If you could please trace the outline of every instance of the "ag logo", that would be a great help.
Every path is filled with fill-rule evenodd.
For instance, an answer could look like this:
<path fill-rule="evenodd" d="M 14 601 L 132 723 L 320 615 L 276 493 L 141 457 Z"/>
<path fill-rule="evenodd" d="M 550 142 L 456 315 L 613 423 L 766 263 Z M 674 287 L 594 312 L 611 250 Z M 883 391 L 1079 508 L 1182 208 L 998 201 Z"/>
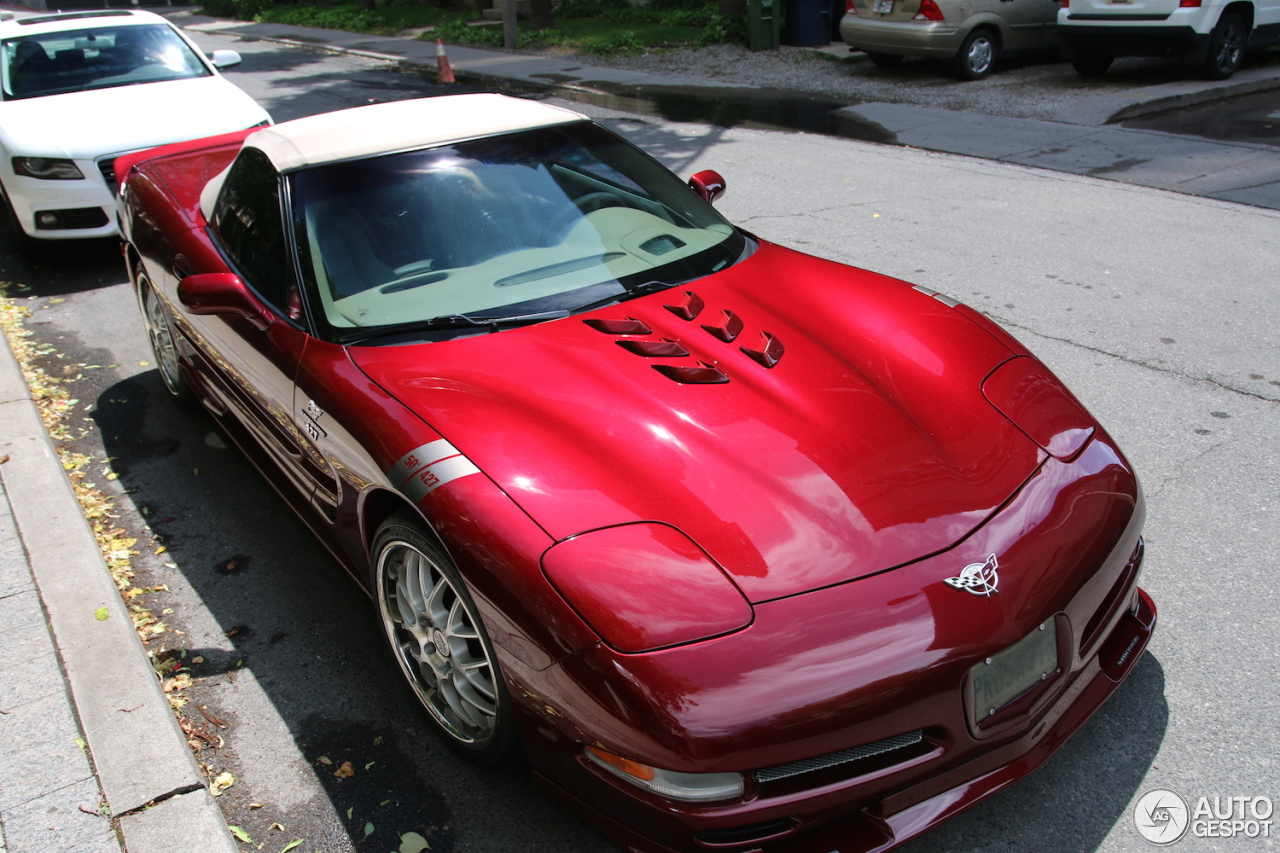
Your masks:
<path fill-rule="evenodd" d="M 958 577 L 946 578 L 945 583 L 957 589 L 961 589 L 978 596 L 989 597 L 994 594 L 998 594 L 998 563 L 996 555 L 992 554 L 988 558 L 985 563 L 973 563 L 966 566 L 960 573 Z"/>
<path fill-rule="evenodd" d="M 1170 845 L 1180 840 L 1186 834 L 1189 824 L 1189 811 L 1186 803 L 1180 795 L 1168 789 L 1153 789 L 1142 796 L 1135 805 L 1134 814 L 1134 822 L 1138 831 L 1146 841 L 1158 846 Z"/>

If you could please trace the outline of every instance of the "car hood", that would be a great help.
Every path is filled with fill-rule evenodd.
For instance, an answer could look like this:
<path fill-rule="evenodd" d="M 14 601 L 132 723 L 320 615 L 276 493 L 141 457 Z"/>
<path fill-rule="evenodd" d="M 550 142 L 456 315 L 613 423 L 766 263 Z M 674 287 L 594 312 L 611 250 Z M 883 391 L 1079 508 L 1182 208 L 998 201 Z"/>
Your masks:
<path fill-rule="evenodd" d="M 534 326 L 440 343 L 350 348 L 351 357 L 370 378 L 422 417 L 483 470 L 555 539 L 643 519 L 668 523 L 684 531 L 724 568 L 753 603 L 875 574 L 956 544 L 1007 500 L 1044 460 L 1042 451 L 982 397 L 981 381 L 1012 353 L 955 309 L 896 280 L 764 244 L 752 257 L 712 277 L 605 309 Z M 655 356 L 671 345 L 688 356 Z"/>
<path fill-rule="evenodd" d="M 269 118 L 265 111 L 249 96 L 220 76 L 140 84 L 7 101 L 0 104 L 0 122 L 11 154 L 88 159 L 251 127 Z"/>

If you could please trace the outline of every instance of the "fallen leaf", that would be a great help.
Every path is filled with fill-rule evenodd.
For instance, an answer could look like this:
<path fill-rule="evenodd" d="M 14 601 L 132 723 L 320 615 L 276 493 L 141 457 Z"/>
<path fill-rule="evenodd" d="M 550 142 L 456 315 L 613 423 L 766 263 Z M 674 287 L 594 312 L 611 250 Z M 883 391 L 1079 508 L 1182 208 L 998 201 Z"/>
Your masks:
<path fill-rule="evenodd" d="M 202 656 L 195 656 L 191 658 L 191 662 L 195 664 L 205 663 L 205 658 Z"/>
<path fill-rule="evenodd" d="M 263 804 L 254 802 L 248 803 L 248 808 L 251 810 L 259 809 L 263 807 Z"/>
<path fill-rule="evenodd" d="M 355 771 L 351 762 L 347 761 L 341 764 L 338 769 L 334 771 L 334 775 L 339 778 L 349 778 L 355 776 Z"/>
<path fill-rule="evenodd" d="M 57 304 L 65 302 L 65 298 L 55 297 L 56 298 L 51 298 L 47 300 L 48 304 Z"/>
<path fill-rule="evenodd" d="M 332 765 L 332 760 L 326 756 L 322 755 L 317 760 L 322 764 L 327 766 Z"/>
<path fill-rule="evenodd" d="M 279 853 L 287 853 L 297 847 L 304 843 L 302 838 L 291 840 Z"/>
<path fill-rule="evenodd" d="M 2 456 L 0 456 L 0 464 L 8 462 L 10 458 L 10 454 L 5 454 Z"/>
<path fill-rule="evenodd" d="M 153 553 L 157 555 L 165 553 L 168 550 L 167 547 L 163 545 L 159 547 Z"/>
<path fill-rule="evenodd" d="M 425 838 L 417 832 L 409 832 L 402 835 L 398 853 L 422 853 L 422 851 L 431 849 Z"/>
<path fill-rule="evenodd" d="M 212 782 L 213 789 L 212 793 L 216 796 L 235 784 L 235 777 L 229 772 L 224 771 L 214 778 Z"/>
<path fill-rule="evenodd" d="M 376 736 L 373 741 L 374 746 L 381 745 L 384 741 L 384 736 Z"/>
<path fill-rule="evenodd" d="M 143 360 L 139 362 L 139 366 L 144 367 L 150 366 L 149 365 L 149 361 L 145 360 Z"/>
<path fill-rule="evenodd" d="M 78 747 L 82 750 L 86 750 L 87 746 L 85 740 L 80 737 L 75 737 L 74 740 Z"/>
<path fill-rule="evenodd" d="M 365 838 L 372 834 L 375 830 L 374 826 L 371 822 L 367 822 L 364 827 L 364 832 Z"/>
<path fill-rule="evenodd" d="M 269 826 L 269 830 L 284 831 L 284 827 L 278 823 L 274 822 Z"/>
<path fill-rule="evenodd" d="M 235 825 L 229 825 L 229 829 L 234 836 L 241 841 L 251 844 L 255 844 L 254 843 L 251 837 L 242 827 Z"/>
<path fill-rule="evenodd" d="M 367 771 L 377 762 L 370 762 L 366 764 L 364 769 Z"/>
<path fill-rule="evenodd" d="M 108 619 L 110 614 L 109 610 L 106 606 L 98 608 L 95 612 L 95 619 L 98 621 L 104 621 Z"/>

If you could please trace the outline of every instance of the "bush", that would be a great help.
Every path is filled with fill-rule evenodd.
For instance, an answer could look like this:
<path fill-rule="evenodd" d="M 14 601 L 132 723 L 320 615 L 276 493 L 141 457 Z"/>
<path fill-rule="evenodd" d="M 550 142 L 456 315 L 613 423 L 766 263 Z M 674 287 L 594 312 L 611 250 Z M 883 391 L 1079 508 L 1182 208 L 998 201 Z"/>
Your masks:
<path fill-rule="evenodd" d="M 611 56 L 621 53 L 628 54 L 644 53 L 648 47 L 631 31 L 623 31 L 603 39 L 593 39 L 583 40 L 579 48 L 580 52 L 588 55 Z"/>

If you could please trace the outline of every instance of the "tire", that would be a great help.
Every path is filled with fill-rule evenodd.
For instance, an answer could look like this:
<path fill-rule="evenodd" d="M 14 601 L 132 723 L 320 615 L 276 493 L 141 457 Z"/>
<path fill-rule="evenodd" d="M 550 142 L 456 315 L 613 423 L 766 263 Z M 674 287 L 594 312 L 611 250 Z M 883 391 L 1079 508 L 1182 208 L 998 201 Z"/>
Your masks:
<path fill-rule="evenodd" d="M 1205 64 L 1205 78 L 1212 80 L 1224 80 L 1230 78 L 1240 67 L 1249 35 L 1243 19 L 1235 13 L 1225 13 L 1221 17 L 1211 36 Z"/>
<path fill-rule="evenodd" d="M 1113 57 L 1106 54 L 1094 52 L 1081 52 L 1072 61 L 1073 67 L 1078 74 L 1085 77 L 1100 77 L 1104 75 L 1114 61 Z"/>
<path fill-rule="evenodd" d="M 139 271 L 137 275 L 137 285 L 144 318 L 153 355 L 156 360 L 157 368 L 164 385 L 177 405 L 183 409 L 192 410 L 198 406 L 194 391 L 183 376 L 179 367 L 175 336 L 165 308 L 145 274 Z"/>
<path fill-rule="evenodd" d="M 901 55 L 867 51 L 867 54 L 873 64 L 880 68 L 888 69 L 896 67 L 901 64 L 905 57 Z"/>
<path fill-rule="evenodd" d="M 375 536 L 371 555 L 376 577 L 376 597 L 383 628 L 402 675 L 447 743 L 475 763 L 486 766 L 508 765 L 520 752 L 510 701 L 496 655 L 468 589 L 447 556 L 424 532 L 415 513 L 402 509 L 381 525 Z"/>
<path fill-rule="evenodd" d="M 995 37 L 991 31 L 986 29 L 977 29 L 967 37 L 953 60 L 953 66 L 961 80 L 977 80 L 987 77 L 993 68 L 998 55 L 999 48 Z"/>

